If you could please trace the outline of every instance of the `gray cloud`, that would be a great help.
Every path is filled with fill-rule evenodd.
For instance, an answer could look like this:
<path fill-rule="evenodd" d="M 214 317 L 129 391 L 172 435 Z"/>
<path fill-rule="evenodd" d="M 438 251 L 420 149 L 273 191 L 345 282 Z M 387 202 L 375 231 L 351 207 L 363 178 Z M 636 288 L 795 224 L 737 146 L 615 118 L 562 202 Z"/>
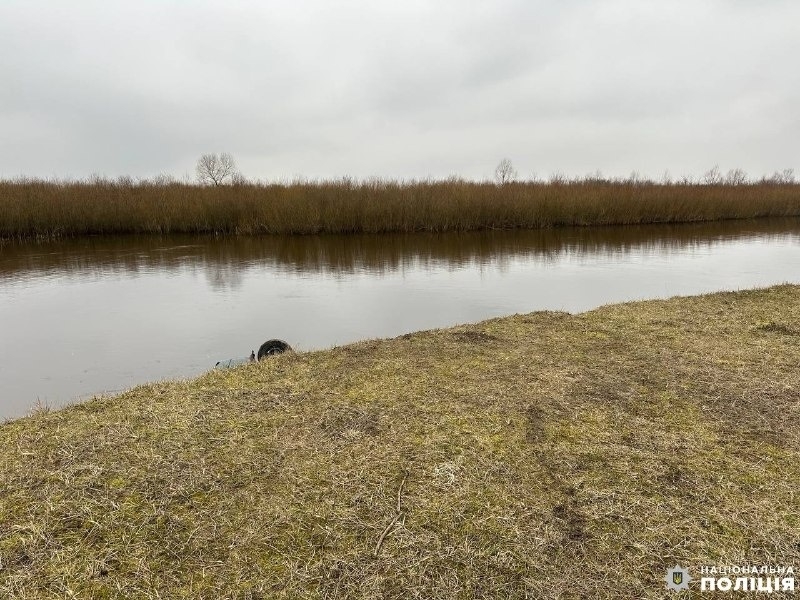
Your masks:
<path fill-rule="evenodd" d="M 598 169 L 608 174 L 700 173 L 718 162 L 724 168 L 738 166 L 757 174 L 788 166 L 798 168 L 800 77 L 794 63 L 800 54 L 800 5 L 787 1 L 678 0 L 668 3 L 633 0 L 542 2 L 531 1 L 343 2 L 92 2 L 70 3 L 7 0 L 0 5 L 0 141 L 0 176 L 84 176 L 94 173 L 142 176 L 191 173 L 198 154 L 210 151 L 233 152 L 246 176 L 266 178 L 356 176 L 414 177 L 460 175 L 477 178 L 489 176 L 500 157 L 511 156 L 521 174 L 561 172 L 581 174 Z"/>

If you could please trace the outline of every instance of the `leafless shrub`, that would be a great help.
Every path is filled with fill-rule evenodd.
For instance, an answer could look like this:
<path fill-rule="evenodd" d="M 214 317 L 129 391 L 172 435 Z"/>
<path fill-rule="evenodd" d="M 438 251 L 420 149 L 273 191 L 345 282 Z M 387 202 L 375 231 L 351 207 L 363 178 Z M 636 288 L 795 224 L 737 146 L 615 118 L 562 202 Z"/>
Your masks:
<path fill-rule="evenodd" d="M 728 172 L 725 178 L 725 183 L 728 185 L 742 185 L 746 184 L 748 180 L 747 175 L 745 171 L 739 168 L 735 168 L 728 171 Z"/>
<path fill-rule="evenodd" d="M 589 173 L 583 177 L 583 183 L 604 183 L 606 180 L 601 171 L 599 169 L 592 173 Z"/>
<path fill-rule="evenodd" d="M 165 187 L 176 183 L 175 178 L 170 174 L 165 173 L 161 173 L 152 178 L 152 184 L 157 186 L 161 186 Z"/>
<path fill-rule="evenodd" d="M 718 185 L 723 183 L 723 178 L 718 165 L 715 165 L 712 169 L 708 170 L 702 177 L 701 182 L 706 185 Z"/>
<path fill-rule="evenodd" d="M 237 171 L 231 177 L 231 184 L 237 186 L 241 186 L 246 185 L 249 183 L 246 177 L 242 173 Z"/>
<path fill-rule="evenodd" d="M 640 184 L 645 182 L 645 178 L 637 171 L 635 170 L 631 172 L 631 173 L 625 183 L 632 185 Z"/>
<path fill-rule="evenodd" d="M 776 171 L 770 176 L 766 176 L 761 179 L 762 183 L 785 185 L 790 185 L 795 183 L 794 169 L 788 168 L 781 171 Z"/>

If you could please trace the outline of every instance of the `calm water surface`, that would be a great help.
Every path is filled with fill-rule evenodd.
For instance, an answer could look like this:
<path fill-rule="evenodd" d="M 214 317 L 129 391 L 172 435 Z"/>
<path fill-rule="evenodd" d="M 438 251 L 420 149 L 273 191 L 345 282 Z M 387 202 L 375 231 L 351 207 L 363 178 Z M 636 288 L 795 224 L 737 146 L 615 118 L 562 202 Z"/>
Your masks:
<path fill-rule="evenodd" d="M 544 309 L 584 311 L 606 303 L 768 285 L 783 282 L 800 283 L 800 219 L 690 225 L 459 234 L 242 238 L 154 237 L 96 238 L 50 243 L 7 244 L 0 248 L 0 420 L 22 416 L 38 403 L 54 407 L 101 392 L 113 392 L 150 380 L 188 376 L 203 372 L 222 359 L 245 357 L 268 338 L 282 338 L 299 350 L 319 349 L 354 341 Z"/>

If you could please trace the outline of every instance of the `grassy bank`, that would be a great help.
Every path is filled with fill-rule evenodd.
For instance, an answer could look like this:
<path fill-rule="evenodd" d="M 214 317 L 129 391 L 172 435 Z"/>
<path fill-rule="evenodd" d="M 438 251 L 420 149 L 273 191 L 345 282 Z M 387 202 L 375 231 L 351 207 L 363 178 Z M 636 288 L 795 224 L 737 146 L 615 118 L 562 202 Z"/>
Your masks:
<path fill-rule="evenodd" d="M 248 184 L 212 187 L 176 183 L 134 182 L 126 179 L 117 181 L 99 180 L 92 182 L 0 181 L 0 238 L 53 237 L 99 234 L 165 233 L 284 234 L 378 232 L 452 231 L 594 225 L 686 222 L 800 215 L 800 185 L 767 182 L 737 185 L 659 184 L 651 182 L 590 180 L 543 183 L 532 182 L 497 185 L 456 180 L 411 183 L 342 181 L 283 185 Z"/>
<path fill-rule="evenodd" d="M 800 478 L 800 285 L 759 290 L 609 306 L 585 314 L 536 313 L 276 359 L 183 382 L 149 384 L 121 395 L 2 424 L 0 436 L 0 597 L 18 598 L 78 597 L 207 598 L 525 598 L 621 598 L 666 596 L 663 577 L 670 566 L 777 564 L 800 566 L 800 524 L 797 482 Z"/>

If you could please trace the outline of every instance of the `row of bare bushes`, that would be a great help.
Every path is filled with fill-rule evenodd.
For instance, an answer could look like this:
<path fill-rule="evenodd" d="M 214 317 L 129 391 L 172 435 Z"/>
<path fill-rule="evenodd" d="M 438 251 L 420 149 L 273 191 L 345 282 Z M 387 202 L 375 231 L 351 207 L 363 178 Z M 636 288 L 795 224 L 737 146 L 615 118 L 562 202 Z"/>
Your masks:
<path fill-rule="evenodd" d="M 446 231 L 624 224 L 669 223 L 800 215 L 800 185 L 792 181 L 770 180 L 748 183 L 659 183 L 641 180 L 555 179 L 548 182 L 513 182 L 502 185 L 456 179 L 406 182 L 378 180 L 356 181 L 347 179 L 321 182 L 297 182 L 284 184 L 244 183 L 221 186 L 202 186 L 166 179 L 149 181 L 95 179 L 87 181 L 51 181 L 24 179 L 0 181 L 0 238 L 53 237 L 98 234 L 159 233 L 281 234 Z"/>

